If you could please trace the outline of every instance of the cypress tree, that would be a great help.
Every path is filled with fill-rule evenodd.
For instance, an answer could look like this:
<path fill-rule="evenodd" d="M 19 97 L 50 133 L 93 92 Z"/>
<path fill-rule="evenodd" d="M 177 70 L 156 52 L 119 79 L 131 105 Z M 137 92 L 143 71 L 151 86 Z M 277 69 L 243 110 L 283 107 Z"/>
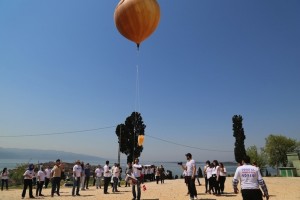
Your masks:
<path fill-rule="evenodd" d="M 234 150 L 235 158 L 236 162 L 241 163 L 243 158 L 246 154 L 245 145 L 244 146 L 244 141 L 246 137 L 245 136 L 243 127 L 242 123 L 243 119 L 241 115 L 235 115 L 232 117 L 233 127 L 233 136 L 234 136 L 236 140 L 235 141 L 235 146 Z"/>

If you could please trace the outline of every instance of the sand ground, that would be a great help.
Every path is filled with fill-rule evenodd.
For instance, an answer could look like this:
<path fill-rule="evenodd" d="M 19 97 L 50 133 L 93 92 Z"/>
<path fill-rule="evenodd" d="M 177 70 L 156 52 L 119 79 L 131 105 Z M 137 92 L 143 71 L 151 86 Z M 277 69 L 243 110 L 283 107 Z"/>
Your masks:
<path fill-rule="evenodd" d="M 190 196 L 187 196 L 187 188 L 182 179 L 175 180 L 165 180 L 165 184 L 156 184 L 156 182 L 145 182 L 146 191 L 142 191 L 142 195 L 141 199 L 146 200 L 171 200 L 175 199 L 182 200 L 188 200 Z M 123 184 L 118 193 L 112 193 L 111 186 L 109 189 L 110 194 L 103 194 L 103 189 L 96 189 L 95 186 L 90 186 L 88 190 L 80 191 L 81 196 L 72 197 L 71 192 L 72 188 L 61 186 L 61 196 L 54 196 L 53 199 L 50 195 L 50 189 L 43 189 L 44 197 L 37 197 L 37 199 L 73 200 L 75 199 L 98 200 L 104 199 L 109 200 L 123 199 L 128 200 L 132 199 L 131 187 L 124 187 Z M 267 184 L 270 196 L 270 200 L 300 200 L 300 177 L 265 177 L 264 179 Z M 217 196 L 205 194 L 204 179 L 201 179 L 202 186 L 196 186 L 198 194 L 198 199 L 205 200 L 242 200 L 241 194 L 233 194 L 232 183 L 232 178 L 227 176 L 225 187 L 225 194 L 221 196 Z M 0 191 L 0 200 L 10 200 L 21 199 L 22 189 L 10 189 L 7 191 Z M 27 191 L 25 199 L 29 199 L 28 189 Z"/>

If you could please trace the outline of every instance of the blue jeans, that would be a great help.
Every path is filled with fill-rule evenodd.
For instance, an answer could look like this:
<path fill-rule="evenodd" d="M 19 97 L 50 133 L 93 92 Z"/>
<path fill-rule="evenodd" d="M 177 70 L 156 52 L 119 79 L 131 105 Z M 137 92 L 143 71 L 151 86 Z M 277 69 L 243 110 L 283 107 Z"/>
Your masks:
<path fill-rule="evenodd" d="M 76 188 L 76 195 L 79 194 L 80 184 L 80 177 L 73 177 L 73 182 L 72 195 L 75 195 L 75 186 Z"/>
<path fill-rule="evenodd" d="M 141 194 L 141 190 L 140 186 L 141 182 L 140 177 L 135 178 L 137 179 L 137 184 L 136 185 L 132 184 L 132 193 L 134 198 L 138 200 L 140 200 Z M 137 195 L 136 197 L 136 193 L 135 186 L 137 186 Z"/>

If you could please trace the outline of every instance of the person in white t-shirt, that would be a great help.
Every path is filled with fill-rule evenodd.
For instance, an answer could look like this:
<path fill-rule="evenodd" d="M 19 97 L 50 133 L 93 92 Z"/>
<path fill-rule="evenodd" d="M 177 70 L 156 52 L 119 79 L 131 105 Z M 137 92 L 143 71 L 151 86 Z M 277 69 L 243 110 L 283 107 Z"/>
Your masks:
<path fill-rule="evenodd" d="M 32 185 L 33 181 L 32 180 L 35 175 L 34 170 L 34 165 L 32 164 L 30 164 L 28 168 L 23 175 L 24 179 L 24 185 L 22 195 L 22 199 L 24 199 L 26 194 L 27 187 L 29 187 L 29 197 L 32 198 L 36 198 L 33 195 L 32 189 Z"/>
<path fill-rule="evenodd" d="M 190 197 L 191 200 L 194 199 L 198 199 L 197 196 L 197 192 L 195 184 L 196 168 L 196 164 L 192 157 L 191 153 L 187 153 L 186 155 L 187 161 L 186 165 L 181 165 L 183 170 L 186 170 L 186 179 L 188 186 L 189 193 Z"/>
<path fill-rule="evenodd" d="M 46 176 L 45 177 L 45 188 L 47 188 L 50 181 L 51 175 L 51 170 L 50 166 L 46 166 L 48 167 L 45 169 Z"/>
<path fill-rule="evenodd" d="M 112 173 L 113 181 L 113 187 L 112 191 L 115 192 L 119 192 L 117 188 L 118 186 L 119 177 L 120 173 L 119 165 L 120 164 L 116 163 L 114 168 L 113 169 Z"/>
<path fill-rule="evenodd" d="M 110 170 L 109 167 L 109 161 L 106 161 L 106 164 L 103 169 L 104 169 L 104 174 L 103 172 L 104 176 L 104 194 L 109 194 L 107 190 L 108 190 L 108 188 L 111 178 L 111 174 L 109 170 Z"/>
<path fill-rule="evenodd" d="M 251 165 L 250 162 L 250 158 L 249 156 L 245 156 L 243 160 L 243 165 L 238 167 L 233 178 L 233 183 L 234 193 L 238 194 L 238 190 L 237 186 L 240 179 L 242 198 L 243 196 L 243 200 L 262 200 L 264 195 L 264 197 L 268 200 L 269 198 L 268 190 L 266 185 L 257 167 Z M 263 195 L 261 191 L 259 188 L 260 185 L 262 189 L 264 193 Z"/>
<path fill-rule="evenodd" d="M 99 188 L 101 189 L 101 180 L 103 176 L 103 169 L 100 164 L 99 166 L 98 164 L 98 166 L 95 171 L 96 177 L 96 189 L 100 189 Z"/>
<path fill-rule="evenodd" d="M 4 183 L 6 184 L 6 190 L 8 190 L 8 177 L 9 173 L 6 167 L 2 170 L 1 175 L 1 191 L 3 191 Z"/>
<path fill-rule="evenodd" d="M 41 167 L 37 174 L 37 183 L 36 192 L 36 196 L 45 196 L 42 194 L 42 190 L 45 180 L 45 178 L 46 174 L 43 168 L 44 167 Z"/>
<path fill-rule="evenodd" d="M 227 173 L 226 168 L 225 168 L 223 163 L 220 163 L 220 172 L 219 181 L 221 194 L 224 194 L 224 187 L 226 179 L 226 177 Z"/>
<path fill-rule="evenodd" d="M 141 177 L 142 165 L 139 164 L 139 159 L 137 158 L 136 157 L 135 162 L 132 167 L 133 169 L 133 176 L 136 180 L 137 191 L 137 195 L 136 196 L 136 191 L 135 186 L 136 185 L 132 184 L 132 188 L 133 200 L 140 200 L 141 196 L 141 190 L 140 186 L 141 182 Z"/>
<path fill-rule="evenodd" d="M 75 187 L 76 189 L 76 195 L 79 196 L 81 195 L 79 193 L 81 180 L 82 172 L 82 168 L 81 164 L 79 160 L 78 159 L 73 167 L 73 181 L 72 196 L 75 196 Z"/>

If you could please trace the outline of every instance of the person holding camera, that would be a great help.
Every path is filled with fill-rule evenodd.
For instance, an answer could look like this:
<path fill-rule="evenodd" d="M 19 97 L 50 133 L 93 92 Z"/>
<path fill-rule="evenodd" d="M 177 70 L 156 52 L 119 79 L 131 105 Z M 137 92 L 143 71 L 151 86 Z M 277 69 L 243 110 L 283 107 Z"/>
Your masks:
<path fill-rule="evenodd" d="M 181 169 L 186 170 L 186 179 L 188 187 L 189 194 L 190 196 L 190 200 L 197 200 L 197 192 L 195 184 L 196 168 L 196 164 L 192 157 L 191 153 L 187 153 L 186 155 L 187 161 L 185 166 L 181 163 L 177 163 L 183 168 Z"/>

